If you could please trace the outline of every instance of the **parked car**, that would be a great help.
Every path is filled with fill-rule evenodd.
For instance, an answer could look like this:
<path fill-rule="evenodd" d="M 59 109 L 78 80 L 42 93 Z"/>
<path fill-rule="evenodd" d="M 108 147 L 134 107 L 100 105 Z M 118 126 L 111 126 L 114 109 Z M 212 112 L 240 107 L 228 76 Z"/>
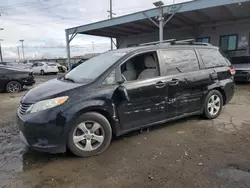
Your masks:
<path fill-rule="evenodd" d="M 234 64 L 234 65 L 236 72 L 235 77 L 235 81 L 242 81 L 249 82 L 250 80 L 250 63 L 246 63 L 242 64 Z"/>
<path fill-rule="evenodd" d="M 75 68 L 85 62 L 85 60 L 81 59 L 83 60 L 81 60 L 76 63 L 72 64 L 71 69 L 71 70 Z"/>
<path fill-rule="evenodd" d="M 20 63 L 14 63 L 10 62 L 5 65 L 7 66 L 14 67 L 15 68 L 24 69 L 30 71 L 32 71 L 32 66 L 28 65 L 30 64 Z"/>
<path fill-rule="evenodd" d="M 6 66 L 7 64 L 7 62 L 0 62 L 0 65 L 2 65 Z"/>
<path fill-rule="evenodd" d="M 110 143 L 112 135 L 119 136 L 131 131 L 190 116 L 203 114 L 205 118 L 212 119 L 218 117 L 223 107 L 232 99 L 235 87 L 233 78 L 234 70 L 220 53 L 218 48 L 207 44 L 179 41 L 168 43 L 114 50 L 95 57 L 85 62 L 62 77 L 48 81 L 29 91 L 22 99 L 17 113 L 21 139 L 31 148 L 40 151 L 55 153 L 65 152 L 67 148 L 76 155 L 83 157 L 87 157 L 99 154 L 106 150 Z"/>
<path fill-rule="evenodd" d="M 64 66 L 58 63 L 56 63 L 56 64 L 58 68 L 59 72 L 64 73 L 68 72 L 67 71 L 67 67 Z"/>
<path fill-rule="evenodd" d="M 1 92 L 4 91 L 11 93 L 13 93 L 18 92 L 22 90 L 23 86 L 29 86 L 34 84 L 35 82 L 34 77 L 32 71 L 28 71 L 23 69 L 21 69 L 5 66 L 0 66 L 0 90 Z"/>
<path fill-rule="evenodd" d="M 32 69 L 34 74 L 39 74 L 44 75 L 49 73 L 56 74 L 59 72 L 59 71 L 56 64 L 55 63 L 39 62 L 38 63 L 34 63 L 32 67 Z"/>

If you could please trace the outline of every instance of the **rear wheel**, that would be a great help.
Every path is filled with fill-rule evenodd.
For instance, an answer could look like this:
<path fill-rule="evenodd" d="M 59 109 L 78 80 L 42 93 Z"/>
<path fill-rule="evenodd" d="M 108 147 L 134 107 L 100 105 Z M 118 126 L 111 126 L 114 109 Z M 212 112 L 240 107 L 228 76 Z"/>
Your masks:
<path fill-rule="evenodd" d="M 69 133 L 67 144 L 68 147 L 71 152 L 76 155 L 82 157 L 89 157 L 95 155 L 97 155 L 105 151 L 109 145 L 112 137 L 112 130 L 109 122 L 105 117 L 100 114 L 92 112 L 88 113 L 86 113 L 77 118 Z"/>
<path fill-rule="evenodd" d="M 45 75 L 45 74 L 44 70 L 41 70 L 40 73 L 41 75 Z"/>
<path fill-rule="evenodd" d="M 6 91 L 9 93 L 13 93 L 20 92 L 22 90 L 22 86 L 19 82 L 15 81 L 11 81 L 7 83 L 6 87 Z"/>
<path fill-rule="evenodd" d="M 223 104 L 223 99 L 222 95 L 219 91 L 215 90 L 211 90 L 206 97 L 204 107 L 204 116 L 209 119 L 213 119 L 219 116 L 221 112 Z"/>

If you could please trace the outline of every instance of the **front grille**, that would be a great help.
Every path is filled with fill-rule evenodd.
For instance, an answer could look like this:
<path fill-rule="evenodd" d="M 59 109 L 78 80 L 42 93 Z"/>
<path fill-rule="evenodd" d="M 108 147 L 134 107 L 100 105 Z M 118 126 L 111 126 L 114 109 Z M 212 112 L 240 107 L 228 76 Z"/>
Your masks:
<path fill-rule="evenodd" d="M 28 109 L 32 104 L 22 103 L 21 103 L 18 109 L 18 113 L 22 115 L 26 113 Z"/>

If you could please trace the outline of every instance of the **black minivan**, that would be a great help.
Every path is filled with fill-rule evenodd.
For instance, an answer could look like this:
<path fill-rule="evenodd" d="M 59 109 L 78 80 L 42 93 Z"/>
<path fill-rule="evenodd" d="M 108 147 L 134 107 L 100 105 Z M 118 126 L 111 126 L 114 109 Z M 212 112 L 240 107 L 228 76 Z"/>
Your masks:
<path fill-rule="evenodd" d="M 84 157 L 100 154 L 109 146 L 112 136 L 118 136 L 131 131 L 193 115 L 203 114 L 207 118 L 211 119 L 215 118 L 220 114 L 222 107 L 232 99 L 234 92 L 234 70 L 227 59 L 222 56 L 218 48 L 209 44 L 181 41 L 173 41 L 165 43 L 115 50 L 104 53 L 85 62 L 62 77 L 51 80 L 32 89 L 22 97 L 20 106 L 17 111 L 17 119 L 20 130 L 20 137 L 29 147 L 35 150 L 53 153 L 59 153 L 64 152 L 68 149 L 76 155 Z"/>

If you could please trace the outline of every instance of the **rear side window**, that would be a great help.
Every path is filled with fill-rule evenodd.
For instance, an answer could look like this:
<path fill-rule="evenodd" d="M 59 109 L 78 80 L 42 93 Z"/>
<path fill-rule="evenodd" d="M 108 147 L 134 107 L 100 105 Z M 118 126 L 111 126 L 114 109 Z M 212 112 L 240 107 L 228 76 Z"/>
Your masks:
<path fill-rule="evenodd" d="M 164 73 L 164 75 L 172 75 L 180 73 L 190 72 L 199 70 L 199 66 L 196 54 L 194 50 L 185 49 L 183 50 L 162 50 L 163 62 L 165 66 L 163 71 Z"/>
<path fill-rule="evenodd" d="M 221 55 L 219 51 L 215 49 L 198 49 L 198 51 L 204 63 L 206 68 L 210 68 L 224 66 L 228 66 L 228 63 L 225 58 Z"/>

